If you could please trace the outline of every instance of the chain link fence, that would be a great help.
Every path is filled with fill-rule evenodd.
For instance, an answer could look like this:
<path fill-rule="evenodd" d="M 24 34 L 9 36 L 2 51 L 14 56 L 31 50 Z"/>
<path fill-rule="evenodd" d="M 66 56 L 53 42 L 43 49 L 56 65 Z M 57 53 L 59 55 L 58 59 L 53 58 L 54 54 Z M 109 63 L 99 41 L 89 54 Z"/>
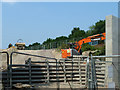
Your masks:
<path fill-rule="evenodd" d="M 68 45 L 68 43 L 75 43 L 77 40 L 77 42 L 82 39 L 81 37 L 79 38 L 75 38 L 63 40 L 58 41 L 54 41 L 47 43 L 39 45 L 33 45 L 32 47 L 32 45 L 25 48 L 25 50 L 34 50 L 47 49 L 52 49 L 61 47 L 63 45 Z"/>

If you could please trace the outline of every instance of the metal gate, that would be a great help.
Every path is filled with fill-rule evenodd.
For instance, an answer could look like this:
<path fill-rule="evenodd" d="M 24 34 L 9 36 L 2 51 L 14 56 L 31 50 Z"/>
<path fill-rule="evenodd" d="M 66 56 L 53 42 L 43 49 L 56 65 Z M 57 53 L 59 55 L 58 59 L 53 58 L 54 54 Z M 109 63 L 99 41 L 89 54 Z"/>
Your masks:
<path fill-rule="evenodd" d="M 2 53 L 6 53 L 7 55 L 7 63 L 8 67 L 7 68 L 7 72 L 3 72 L 3 78 L 4 78 L 2 82 L 4 84 L 5 88 L 9 90 L 11 88 L 17 83 L 21 83 L 25 84 L 34 85 L 39 83 L 40 84 L 48 84 L 53 82 L 57 83 L 57 88 L 61 88 L 60 87 L 59 83 L 61 82 L 68 83 L 71 89 L 75 87 L 75 83 L 76 84 L 81 87 L 78 88 L 87 88 L 91 89 L 92 88 L 96 89 L 99 87 L 105 87 L 106 85 L 106 64 L 109 63 L 113 63 L 108 61 L 102 60 L 99 58 L 116 58 L 120 57 L 120 55 L 104 56 L 78 56 L 78 55 L 68 59 L 59 59 L 47 57 L 36 55 L 29 54 L 25 53 L 16 52 L 12 52 L 10 56 L 10 63 L 9 60 L 9 56 L 7 52 L 0 52 Z M 12 63 L 14 59 L 13 56 L 13 54 L 18 54 L 28 56 L 30 56 L 30 58 L 23 63 L 25 64 L 14 64 Z M 41 59 L 37 60 L 31 59 L 31 57 L 32 57 L 37 57 Z"/>
<path fill-rule="evenodd" d="M 36 55 L 29 54 L 25 53 L 16 52 L 12 52 L 10 56 L 10 61 L 8 64 L 8 71 L 7 75 L 9 76 L 8 79 L 10 80 L 3 80 L 5 87 L 7 88 L 11 88 L 17 83 L 21 83 L 25 84 L 34 85 L 39 83 L 40 84 L 48 84 L 53 82 L 58 83 L 57 86 L 57 88 L 61 88 L 60 87 L 59 83 L 61 82 L 68 83 L 71 89 L 76 86 L 73 85 L 76 85 L 86 87 L 86 78 L 87 79 L 86 75 L 87 69 L 86 71 L 87 65 L 86 63 L 83 65 L 84 62 L 79 60 L 80 59 L 73 60 L 75 59 L 59 59 L 47 57 Z M 40 58 L 40 59 L 36 61 L 36 60 L 29 58 L 25 62 L 24 64 L 13 64 L 14 57 L 12 56 L 15 54 L 17 54 L 24 55 L 32 57 L 36 57 Z M 83 82 L 81 76 L 83 74 L 84 74 L 85 74 L 85 79 Z M 81 71 L 81 66 L 84 67 L 84 71 Z M 9 85 L 9 87 L 7 87 L 5 86 Z M 83 83 L 82 85 L 81 80 Z M 88 57 L 83 57 L 86 58 Z M 4 74 L 5 76 L 5 73 Z"/>

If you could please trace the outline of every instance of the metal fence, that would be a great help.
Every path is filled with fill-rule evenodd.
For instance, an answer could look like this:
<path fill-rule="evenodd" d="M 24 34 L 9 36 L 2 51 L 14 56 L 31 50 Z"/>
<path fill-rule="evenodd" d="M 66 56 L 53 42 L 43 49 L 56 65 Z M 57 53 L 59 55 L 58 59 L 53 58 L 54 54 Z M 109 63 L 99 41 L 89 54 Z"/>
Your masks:
<path fill-rule="evenodd" d="M 9 55 L 8 52 L 0 52 L 0 54 L 6 54 L 6 57 L 7 57 L 7 63 L 6 64 L 7 64 L 7 70 L 9 70 Z M 7 82 L 7 86 L 6 86 L 8 88 L 9 87 L 9 71 L 6 72 L 7 75 L 6 77 L 8 82 Z M 1 82 L 0 83 L 2 83 L 2 73 L 0 74 L 1 77 L 0 77 L 1 78 Z M 1 56 L 1 59 L 2 59 L 2 56 Z M 0 70 L 2 72 L 2 70 Z M 2 64 L 2 63 L 1 63 Z M 2 65 L 1 65 L 2 66 Z"/>
<path fill-rule="evenodd" d="M 112 74 L 117 74 L 115 75 L 119 74 L 119 68 L 118 69 L 116 67 L 114 63 L 117 63 L 118 67 L 119 67 L 119 61 L 120 55 L 114 55 L 104 56 L 106 55 L 102 56 L 92 56 L 92 54 L 90 58 L 91 60 L 90 59 L 91 65 L 91 72 L 89 72 L 89 76 L 88 79 L 90 76 L 90 80 L 89 78 L 88 81 L 89 85 L 88 83 L 89 88 L 98 88 L 99 86 L 99 82 L 102 82 L 103 80 L 104 84 L 105 89 L 106 88 L 110 88 L 109 85 L 109 80 L 110 78 L 114 79 L 115 77 L 115 76 L 111 75 L 113 76 L 109 78 L 109 75 Z M 104 74 L 105 77 L 104 76 L 104 80 L 97 78 L 98 74 L 100 75 L 100 73 L 102 77 L 103 75 Z M 118 83 L 119 85 L 119 81 L 117 82 L 114 80 L 110 82 L 115 82 L 116 85 Z M 118 59 L 118 61 L 116 60 L 111 60 L 111 57 L 113 59 L 114 58 Z M 112 73 L 111 71 L 108 67 L 111 66 L 112 68 Z M 117 70 L 117 73 L 113 72 L 116 70 Z M 112 88 L 116 88 L 114 85 Z M 117 78 L 115 79 L 119 79 L 119 77 L 116 77 Z M 96 71 L 99 70 L 99 72 Z M 104 71 L 104 73 L 103 73 L 103 69 Z M 103 68 L 104 66 L 104 69 Z"/>
<path fill-rule="evenodd" d="M 115 64 L 111 61 L 106 61 L 105 58 L 119 58 L 120 56 L 120 55 L 102 56 L 82 56 L 78 55 L 71 57 L 73 58 L 65 59 L 58 59 L 54 58 L 35 55 L 24 53 L 16 52 L 12 52 L 10 56 L 10 63 L 9 61 L 9 57 L 8 53 L 4 52 L 0 52 L 2 53 L 6 53 L 8 58 L 7 59 L 7 64 L 8 66 L 6 75 L 7 75 L 7 79 L 3 80 L 3 84 L 6 84 L 6 89 L 11 88 L 17 83 L 26 83 L 31 85 L 37 83 L 44 83 L 48 84 L 54 82 L 58 83 L 56 88 L 60 88 L 59 83 L 61 82 L 68 83 L 71 89 L 74 88 L 74 82 L 80 83 L 79 84 L 81 88 L 83 88 L 81 87 L 92 89 L 96 89 L 100 87 L 106 87 L 106 81 L 108 78 L 106 75 L 106 67 L 108 63 L 110 63 Z M 25 64 L 14 64 L 12 63 L 14 58 L 13 59 L 13 54 L 23 55 L 32 57 L 36 57 L 40 58 L 39 60 L 35 61 L 34 59 L 28 58 L 29 59 L 25 61 Z M 6 77 L 3 76 L 3 78 L 6 78 Z M 4 73 L 3 75 L 5 75 Z"/>
<path fill-rule="evenodd" d="M 61 40 L 57 41 L 51 41 L 51 42 L 40 45 L 38 45 L 32 46 L 32 45 L 25 49 L 28 50 L 34 50 L 47 49 L 51 49 L 58 48 L 63 44 L 68 45 L 66 44 L 73 42 L 71 43 L 75 43 L 77 41 L 81 40 L 83 38 L 74 38 L 70 39 L 63 40 L 59 41 Z"/>

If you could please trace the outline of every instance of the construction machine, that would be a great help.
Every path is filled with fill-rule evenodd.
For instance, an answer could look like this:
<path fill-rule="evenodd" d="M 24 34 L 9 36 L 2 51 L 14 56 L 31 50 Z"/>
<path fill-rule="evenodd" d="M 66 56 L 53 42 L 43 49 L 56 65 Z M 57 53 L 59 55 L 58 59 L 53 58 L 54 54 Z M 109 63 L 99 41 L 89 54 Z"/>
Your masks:
<path fill-rule="evenodd" d="M 25 44 L 22 39 L 18 39 L 17 43 L 15 44 L 18 50 L 24 50 L 25 48 Z"/>
<path fill-rule="evenodd" d="M 71 50 L 71 48 L 67 49 L 61 49 L 62 54 L 62 58 L 72 57 L 74 55 L 82 55 L 82 50 L 81 52 L 82 44 L 86 43 L 90 43 L 88 44 L 98 41 L 102 40 L 101 41 L 106 39 L 105 36 L 106 38 L 106 33 L 100 33 L 102 34 L 98 34 L 90 36 L 89 36 L 86 38 L 82 39 L 77 42 L 77 41 L 74 43 L 71 44 L 74 46 Z"/>

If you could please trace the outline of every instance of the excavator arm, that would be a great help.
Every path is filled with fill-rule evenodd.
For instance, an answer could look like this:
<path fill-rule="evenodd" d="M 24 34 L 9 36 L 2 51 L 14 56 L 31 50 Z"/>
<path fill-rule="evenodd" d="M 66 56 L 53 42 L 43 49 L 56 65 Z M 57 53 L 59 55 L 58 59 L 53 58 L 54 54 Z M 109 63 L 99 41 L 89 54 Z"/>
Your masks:
<path fill-rule="evenodd" d="M 73 45 L 75 46 L 74 49 L 77 50 L 78 53 L 81 54 L 83 54 L 81 52 L 82 44 L 87 43 L 98 40 L 105 40 L 106 34 L 104 33 L 100 34 L 98 34 L 91 36 L 88 37 L 80 40 L 79 41 L 74 43 Z M 73 50 L 71 49 L 61 49 L 62 53 L 62 58 L 66 58 L 73 55 Z"/>

